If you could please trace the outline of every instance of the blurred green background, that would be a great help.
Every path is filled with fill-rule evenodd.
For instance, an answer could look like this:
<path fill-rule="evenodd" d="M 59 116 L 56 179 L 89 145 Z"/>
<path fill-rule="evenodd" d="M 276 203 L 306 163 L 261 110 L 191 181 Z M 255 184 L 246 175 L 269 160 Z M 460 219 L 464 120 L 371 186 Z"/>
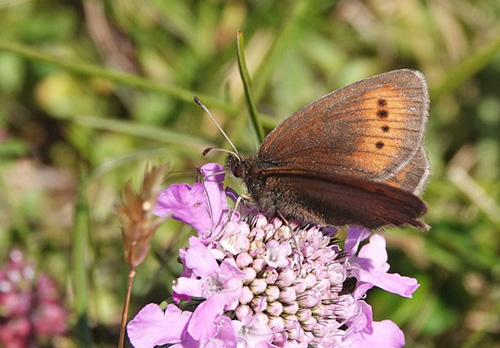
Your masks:
<path fill-rule="evenodd" d="M 138 0 L 112 1 L 0 0 L 0 257 L 16 245 L 37 262 L 37 269 L 50 272 L 58 281 L 71 316 L 72 333 L 51 343 L 63 347 L 82 347 L 87 326 L 94 346 L 116 346 L 127 272 L 114 205 L 120 202 L 120 189 L 129 178 L 137 186 L 147 163 L 169 162 L 173 172 L 168 181 L 193 183 L 195 167 L 223 157 L 204 158 L 201 151 L 208 146 L 230 147 L 191 97 L 196 94 L 209 106 L 240 151 L 250 153 L 256 150 L 236 61 L 236 29 L 244 30 L 247 60 L 259 112 L 267 132 L 297 109 L 338 87 L 395 68 L 413 68 L 423 71 L 431 89 L 431 111 L 426 143 L 434 173 L 424 197 L 430 208 L 425 220 L 432 228 L 428 233 L 409 228 L 387 230 L 391 271 L 417 278 L 421 286 L 411 300 L 373 290 L 368 297 L 377 320 L 391 318 L 404 330 L 408 347 L 500 347 L 500 1 L 455 0 L 233 1 Z M 139 269 L 133 293 L 131 316 L 147 302 L 161 302 L 168 296 L 171 283 L 180 270 L 175 254 L 193 231 L 171 220 L 154 235 L 152 253 Z"/>

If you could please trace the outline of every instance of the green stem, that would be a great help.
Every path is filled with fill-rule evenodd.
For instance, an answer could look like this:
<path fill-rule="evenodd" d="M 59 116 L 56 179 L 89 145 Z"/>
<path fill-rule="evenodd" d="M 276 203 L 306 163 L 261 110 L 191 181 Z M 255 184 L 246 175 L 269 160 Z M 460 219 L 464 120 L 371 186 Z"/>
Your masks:
<path fill-rule="evenodd" d="M 244 50 L 244 39 L 242 31 L 238 29 L 237 34 L 237 49 L 238 65 L 241 78 L 243 83 L 247 105 L 249 112 L 251 122 L 260 145 L 264 139 L 264 131 L 262 125 L 259 121 L 258 117 L 258 113 L 254 99 L 252 94 L 251 79 L 248 70 Z"/>
<path fill-rule="evenodd" d="M 75 211 L 75 215 L 74 230 L 72 235 L 73 257 L 72 264 L 73 272 L 73 284 L 75 295 L 75 300 L 77 319 L 78 346 L 83 347 L 91 347 L 91 338 L 88 320 L 88 287 L 87 270 L 88 236 L 90 223 L 89 218 L 89 209 L 86 198 L 87 180 L 87 174 L 85 169 L 81 169 L 79 182 L 77 199 Z"/>

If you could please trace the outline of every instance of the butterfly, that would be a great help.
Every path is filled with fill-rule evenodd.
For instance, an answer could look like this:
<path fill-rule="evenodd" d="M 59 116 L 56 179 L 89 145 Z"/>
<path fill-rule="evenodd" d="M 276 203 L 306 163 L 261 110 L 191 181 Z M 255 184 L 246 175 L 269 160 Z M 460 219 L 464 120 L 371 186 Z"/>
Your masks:
<path fill-rule="evenodd" d="M 243 180 L 250 194 L 264 214 L 271 216 L 278 215 L 305 223 L 336 226 L 352 224 L 372 229 L 390 225 L 410 225 L 425 229 L 429 228 L 420 218 L 427 212 L 427 205 L 418 197 L 425 187 L 431 172 L 425 149 L 423 145 L 429 110 L 429 97 L 428 88 L 423 74 L 415 70 L 403 69 L 380 74 L 352 84 L 332 92 L 306 106 L 286 119 L 267 135 L 255 156 L 244 158 L 235 153 L 228 156 L 227 167 L 234 176 Z"/>

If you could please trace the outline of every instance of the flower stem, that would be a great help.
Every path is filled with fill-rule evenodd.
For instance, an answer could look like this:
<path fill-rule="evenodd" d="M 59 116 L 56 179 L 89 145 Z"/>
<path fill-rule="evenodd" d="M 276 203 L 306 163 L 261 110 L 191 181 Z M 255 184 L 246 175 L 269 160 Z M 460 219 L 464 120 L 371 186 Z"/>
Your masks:
<path fill-rule="evenodd" d="M 134 279 L 136 273 L 135 268 L 131 267 L 129 270 L 128 280 L 128 284 L 127 288 L 126 297 L 123 309 L 120 334 L 119 343 L 118 347 L 123 348 L 124 346 L 125 332 L 128 314 L 129 306 L 131 295 L 132 287 Z"/>

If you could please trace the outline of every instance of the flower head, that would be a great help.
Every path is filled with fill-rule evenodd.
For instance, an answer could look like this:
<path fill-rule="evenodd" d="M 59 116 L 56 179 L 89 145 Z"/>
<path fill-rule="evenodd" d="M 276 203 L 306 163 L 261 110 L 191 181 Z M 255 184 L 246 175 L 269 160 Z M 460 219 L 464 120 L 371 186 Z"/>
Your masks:
<path fill-rule="evenodd" d="M 29 347 L 42 343 L 44 339 L 63 334 L 67 329 L 67 313 L 60 301 L 56 283 L 44 273 L 36 274 L 34 265 L 26 261 L 22 252 L 18 249 L 10 251 L 8 261 L 0 271 L 0 341 L 3 347 L 14 347 L 18 348 Z"/>
<path fill-rule="evenodd" d="M 355 227 L 350 227 L 343 251 L 334 237 L 336 232 L 316 226 L 301 227 L 293 223 L 285 224 L 278 218 L 268 219 L 260 213 L 252 213 L 242 218 L 228 207 L 226 195 L 222 185 L 223 175 L 222 167 L 212 164 L 203 168 L 208 178 L 203 185 L 172 185 L 160 195 L 156 212 L 169 215 L 195 227 L 199 237 L 192 237 L 188 248 L 181 250 L 184 271 L 174 284 L 175 299 L 182 305 L 182 301 L 199 303 L 193 312 L 182 312 L 176 308 L 175 314 L 165 315 L 158 305 L 148 304 L 128 325 L 129 338 L 135 347 L 154 347 L 149 341 L 160 342 L 154 344 L 173 344 L 177 347 L 196 347 L 213 345 L 223 347 L 381 347 L 400 347 L 404 345 L 404 335 L 392 321 L 373 322 L 371 307 L 362 299 L 373 285 L 409 298 L 418 285 L 414 279 L 388 273 L 387 255 L 383 237 L 379 235 L 370 236 L 368 231 Z M 168 305 L 167 312 L 173 312 L 172 305 Z M 168 336 L 163 333 L 168 326 Z M 146 334 L 150 340 L 142 340 Z"/>

